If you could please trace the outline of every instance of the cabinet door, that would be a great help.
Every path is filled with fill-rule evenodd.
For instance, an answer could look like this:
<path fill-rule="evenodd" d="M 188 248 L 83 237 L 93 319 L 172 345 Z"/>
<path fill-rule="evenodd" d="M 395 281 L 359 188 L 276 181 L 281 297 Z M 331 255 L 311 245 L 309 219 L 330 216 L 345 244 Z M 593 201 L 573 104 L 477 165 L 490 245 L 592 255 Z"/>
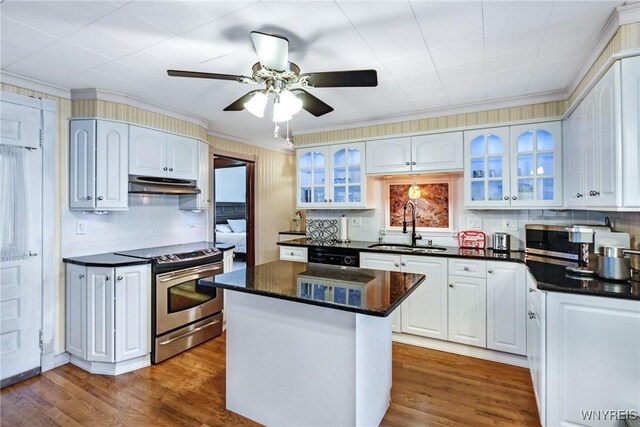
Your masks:
<path fill-rule="evenodd" d="M 114 362 L 113 344 L 114 332 L 113 304 L 114 302 L 113 269 L 100 267 L 88 267 L 87 272 L 88 277 L 87 290 L 87 360 L 103 362 Z"/>
<path fill-rule="evenodd" d="M 151 285 L 150 267 L 148 265 L 138 266 L 119 267 L 115 269 L 115 361 L 117 362 L 150 354 L 150 308 L 151 302 L 149 292 Z"/>
<path fill-rule="evenodd" d="M 399 138 L 376 140 L 366 142 L 366 174 L 380 174 L 398 172 L 407 172 L 411 171 L 411 138 L 406 137 L 404 138 Z"/>
<path fill-rule="evenodd" d="M 297 187 L 298 191 L 297 200 L 297 207 L 302 208 L 325 206 L 331 197 L 328 193 L 330 178 L 328 151 L 327 147 L 313 147 L 315 148 L 297 150 Z"/>
<path fill-rule="evenodd" d="M 360 268 L 366 268 L 378 270 L 394 271 L 398 272 L 401 271 L 401 267 L 400 262 L 401 262 L 400 255 L 366 252 L 360 252 Z"/>
<path fill-rule="evenodd" d="M 566 207 L 583 207 L 585 199 L 585 178 L 586 173 L 584 166 L 586 159 L 585 154 L 583 135 L 583 105 L 582 102 L 565 122 L 565 130 L 563 144 L 564 151 L 563 162 L 564 201 Z"/>
<path fill-rule="evenodd" d="M 448 326 L 449 330 L 448 337 L 450 341 L 481 347 L 486 347 L 486 279 L 474 278 L 449 275 L 449 281 L 448 304 Z"/>
<path fill-rule="evenodd" d="M 66 338 L 66 351 L 82 359 L 86 359 L 86 347 L 85 334 L 87 307 L 85 303 L 87 283 L 86 273 L 86 267 L 68 263 L 66 265 L 66 330 L 65 334 Z"/>
<path fill-rule="evenodd" d="M 120 209 L 126 209 L 128 205 L 128 152 L 129 148 L 128 139 L 128 124 L 104 121 L 97 121 L 96 162 L 96 208 L 107 209 L 111 208 Z"/>
<path fill-rule="evenodd" d="M 129 125 L 129 142 L 130 146 L 129 159 L 129 173 L 135 175 L 140 175 L 158 177 L 164 177 L 167 175 L 166 142 L 166 134 L 160 131 L 150 129 L 137 126 Z"/>
<path fill-rule="evenodd" d="M 509 165 L 509 127 L 504 127 L 465 132 L 464 137 L 465 158 L 464 179 L 465 207 L 493 207 L 510 206 Z"/>
<path fill-rule="evenodd" d="M 71 209 L 93 209 L 95 205 L 95 156 L 96 120 L 70 120 L 69 175 L 69 200 Z"/>
<path fill-rule="evenodd" d="M 166 145 L 167 153 L 167 161 L 166 165 L 168 168 L 167 177 L 182 179 L 196 180 L 198 177 L 198 141 L 194 139 L 172 134 L 167 134 L 167 141 Z"/>
<path fill-rule="evenodd" d="M 537 124 L 514 126 L 510 128 L 511 143 L 510 148 L 511 178 L 511 206 L 533 207 L 544 206 L 562 206 L 562 152 L 561 121 Z"/>
<path fill-rule="evenodd" d="M 487 348 L 526 356 L 526 289 L 525 266 L 513 263 L 489 261 L 487 265 Z"/>
<path fill-rule="evenodd" d="M 595 135 L 593 151 L 595 155 L 593 172 L 596 179 L 593 188 L 588 188 L 587 202 L 590 206 L 607 207 L 621 206 L 622 201 L 621 184 L 619 170 L 622 160 L 619 156 L 621 151 L 620 104 L 620 75 L 619 62 L 616 62 L 598 83 L 594 89 L 596 95 L 595 102 Z"/>
<path fill-rule="evenodd" d="M 416 256 L 408 256 L 402 255 L 401 264 L 404 272 L 423 274 L 427 277 L 402 305 L 402 332 L 433 338 L 446 340 L 448 334 L 447 315 L 448 305 L 447 288 L 447 259 L 443 258 Z"/>
<path fill-rule="evenodd" d="M 632 57 L 621 60 L 622 111 L 622 118 L 623 160 L 623 206 L 628 207 L 636 207 L 640 206 L 640 164 L 640 57 Z"/>
<path fill-rule="evenodd" d="M 211 191 L 211 182 L 213 178 L 213 174 L 211 168 L 211 159 L 209 153 L 209 144 L 200 141 L 198 144 L 199 149 L 198 158 L 198 185 L 201 191 L 200 195 L 198 196 L 200 201 L 198 209 L 208 209 L 211 205 L 212 200 Z"/>
<path fill-rule="evenodd" d="M 349 207 L 365 206 L 365 199 L 364 146 L 363 142 L 355 144 L 329 146 L 329 154 L 331 166 L 331 188 L 332 200 L 331 205 Z"/>
<path fill-rule="evenodd" d="M 234 257 L 233 250 L 227 250 L 223 252 L 223 273 L 227 273 L 233 271 L 233 261 Z"/>
<path fill-rule="evenodd" d="M 547 426 L 595 425 L 602 426 L 621 426 L 620 420 L 613 419 L 588 422 L 581 417 L 586 408 L 626 411 L 637 408 L 640 401 L 640 328 L 640 301 L 553 292 L 547 292 L 547 350 L 546 354 L 547 366 Z"/>
<path fill-rule="evenodd" d="M 441 171 L 461 170 L 464 168 L 463 155 L 463 132 L 446 133 L 416 136 L 411 138 L 412 162 L 412 172 Z"/>
<path fill-rule="evenodd" d="M 536 303 L 536 298 L 529 294 L 530 298 L 527 298 L 527 346 L 526 348 L 529 367 L 541 424 L 542 426 L 546 426 L 546 390 L 545 386 L 546 376 L 546 321 L 542 311 Z M 535 280 L 528 272 L 527 277 L 528 288 L 532 289 L 536 289 Z"/>

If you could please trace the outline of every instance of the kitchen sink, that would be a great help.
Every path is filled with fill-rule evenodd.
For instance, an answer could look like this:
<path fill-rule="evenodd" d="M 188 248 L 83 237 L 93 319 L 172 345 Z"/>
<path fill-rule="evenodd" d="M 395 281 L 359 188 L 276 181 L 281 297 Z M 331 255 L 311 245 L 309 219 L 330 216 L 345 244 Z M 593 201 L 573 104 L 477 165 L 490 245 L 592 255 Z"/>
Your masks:
<path fill-rule="evenodd" d="M 427 253 L 442 252 L 447 250 L 446 248 L 433 246 L 413 247 L 409 245 L 403 244 L 375 244 L 367 246 L 370 248 L 382 250 L 421 253 Z"/>

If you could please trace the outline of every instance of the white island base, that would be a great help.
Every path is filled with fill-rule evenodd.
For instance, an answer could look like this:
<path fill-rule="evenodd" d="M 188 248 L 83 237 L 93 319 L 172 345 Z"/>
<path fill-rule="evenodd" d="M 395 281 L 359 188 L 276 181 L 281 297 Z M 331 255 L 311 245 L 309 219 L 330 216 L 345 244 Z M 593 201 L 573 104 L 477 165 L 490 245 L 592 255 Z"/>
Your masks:
<path fill-rule="evenodd" d="M 375 426 L 379 425 L 389 405 L 392 373 L 391 344 L 391 317 L 377 317 L 245 293 L 225 290 L 225 307 L 227 344 L 226 371 L 226 409 L 268 426 Z"/>

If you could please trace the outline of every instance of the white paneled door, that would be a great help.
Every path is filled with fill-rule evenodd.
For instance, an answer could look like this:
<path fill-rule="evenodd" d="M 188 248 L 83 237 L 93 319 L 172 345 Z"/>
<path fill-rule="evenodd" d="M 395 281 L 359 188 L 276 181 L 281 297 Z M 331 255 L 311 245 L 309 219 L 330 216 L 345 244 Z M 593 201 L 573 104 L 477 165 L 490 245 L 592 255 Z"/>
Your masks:
<path fill-rule="evenodd" d="M 37 374 L 41 365 L 40 335 L 42 308 L 41 302 L 42 292 L 42 186 L 43 155 L 40 145 L 41 113 L 39 109 L 2 101 L 1 116 L 2 121 L 0 142 L 3 146 L 0 157 L 0 199 L 3 205 L 0 217 L 0 243 L 4 256 L 0 260 L 0 385 L 5 386 Z"/>

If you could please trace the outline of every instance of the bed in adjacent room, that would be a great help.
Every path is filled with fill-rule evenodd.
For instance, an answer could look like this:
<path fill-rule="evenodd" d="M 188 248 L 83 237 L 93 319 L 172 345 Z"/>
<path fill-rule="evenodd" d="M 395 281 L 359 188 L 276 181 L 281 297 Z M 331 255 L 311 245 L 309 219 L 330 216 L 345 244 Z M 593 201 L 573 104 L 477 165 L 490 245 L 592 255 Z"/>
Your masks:
<path fill-rule="evenodd" d="M 226 243 L 235 245 L 234 253 L 241 255 L 246 255 L 246 222 L 245 217 L 246 208 L 245 203 L 233 202 L 217 202 L 215 207 L 216 211 L 216 227 L 215 231 L 217 243 Z"/>

